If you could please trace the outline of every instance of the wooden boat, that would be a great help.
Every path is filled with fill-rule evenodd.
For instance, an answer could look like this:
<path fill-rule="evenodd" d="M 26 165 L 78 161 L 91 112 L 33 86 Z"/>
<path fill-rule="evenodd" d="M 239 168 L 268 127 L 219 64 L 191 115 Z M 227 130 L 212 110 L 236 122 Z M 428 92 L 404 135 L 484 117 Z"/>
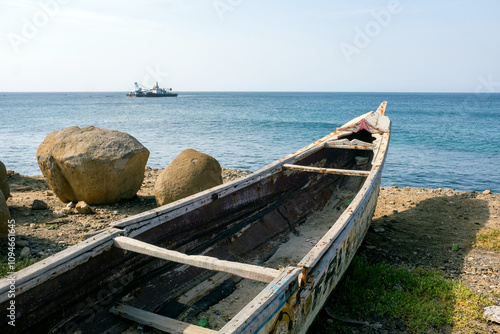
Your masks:
<path fill-rule="evenodd" d="M 0 322 L 0 332 L 8 333 L 122 333 L 138 323 L 172 333 L 305 333 L 320 309 L 348 266 L 367 231 L 377 202 L 382 170 L 388 147 L 391 121 L 384 114 L 386 106 L 385 102 L 375 111 L 359 116 L 320 140 L 247 176 L 158 208 L 112 223 L 111 227 L 78 244 L 18 272 L 14 281 L 2 280 L 0 287 L 0 308 L 5 311 L 14 303 L 15 328 L 4 321 Z M 211 329 L 193 325 L 201 319 L 208 319 Z"/>

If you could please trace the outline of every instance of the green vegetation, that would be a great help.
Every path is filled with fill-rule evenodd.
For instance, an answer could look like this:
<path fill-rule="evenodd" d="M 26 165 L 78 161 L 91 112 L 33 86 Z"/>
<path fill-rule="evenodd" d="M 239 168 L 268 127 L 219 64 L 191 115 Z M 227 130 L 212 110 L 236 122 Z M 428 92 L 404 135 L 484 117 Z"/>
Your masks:
<path fill-rule="evenodd" d="M 500 230 L 498 229 L 491 229 L 487 231 L 479 234 L 478 234 L 476 238 L 476 247 L 482 248 L 488 250 L 500 251 Z"/>
<path fill-rule="evenodd" d="M 492 304 L 489 300 L 473 292 L 458 281 L 444 278 L 440 272 L 402 267 L 395 268 L 387 264 L 369 265 L 363 258 L 355 257 L 348 271 L 333 293 L 326 305 L 341 317 L 355 319 L 372 319 L 375 314 L 379 317 L 401 320 L 408 331 L 415 333 L 431 333 L 439 328 L 451 326 L 457 329 L 468 329 L 473 330 L 482 318 L 483 307 Z M 341 328 L 330 328 L 333 332 Z"/>

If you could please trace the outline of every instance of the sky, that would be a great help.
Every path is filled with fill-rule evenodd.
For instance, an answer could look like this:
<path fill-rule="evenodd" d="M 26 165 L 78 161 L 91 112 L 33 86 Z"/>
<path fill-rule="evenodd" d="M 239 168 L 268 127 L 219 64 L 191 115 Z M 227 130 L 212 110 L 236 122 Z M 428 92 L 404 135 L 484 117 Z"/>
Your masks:
<path fill-rule="evenodd" d="M 178 91 L 300 91 L 355 92 L 500 92 L 500 0 L 466 0 L 375 0 L 343 1 L 333 0 L 289 1 L 237 0 L 100 0 L 0 0 L 0 92 L 101 91 L 132 91 L 136 82 L 149 87 L 159 80 L 160 86 Z"/>

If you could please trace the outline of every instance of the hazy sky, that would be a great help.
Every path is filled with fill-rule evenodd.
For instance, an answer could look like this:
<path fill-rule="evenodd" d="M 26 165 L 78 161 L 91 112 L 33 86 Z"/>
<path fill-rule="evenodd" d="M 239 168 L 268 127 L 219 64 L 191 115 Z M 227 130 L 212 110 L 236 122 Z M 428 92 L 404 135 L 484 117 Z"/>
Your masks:
<path fill-rule="evenodd" d="M 500 1 L 361 0 L 357 1 L 317 0 L 308 1 L 218 0 L 100 0 L 0 0 L 0 91 L 131 91 L 135 80 L 150 87 L 157 79 L 163 87 L 171 87 L 176 91 L 345 91 L 500 92 Z"/>

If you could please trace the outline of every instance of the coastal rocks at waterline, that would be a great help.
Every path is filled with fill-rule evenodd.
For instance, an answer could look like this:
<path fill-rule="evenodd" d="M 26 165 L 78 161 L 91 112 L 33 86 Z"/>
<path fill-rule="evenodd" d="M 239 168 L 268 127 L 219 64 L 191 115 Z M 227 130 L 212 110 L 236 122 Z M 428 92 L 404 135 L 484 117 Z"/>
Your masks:
<path fill-rule="evenodd" d="M 9 210 L 6 201 L 10 194 L 10 190 L 9 185 L 7 181 L 7 173 L 5 165 L 0 161 L 0 240 L 4 239 L 8 234 L 8 222 L 11 218 Z"/>
<path fill-rule="evenodd" d="M 7 179 L 7 171 L 5 166 L 0 160 L 0 190 L 3 194 L 6 200 L 8 198 L 10 194 L 10 190 L 9 185 Z"/>
<path fill-rule="evenodd" d="M 136 139 L 128 134 L 119 131 L 99 128 L 92 126 L 81 128 L 74 126 L 50 133 L 40 145 L 37 151 L 37 158 L 39 166 L 49 186 L 57 197 L 64 202 L 75 202 L 84 201 L 90 205 L 109 204 L 134 197 L 141 186 L 144 176 L 145 167 L 149 156 L 149 151 Z"/>
<path fill-rule="evenodd" d="M 0 240 L 4 240 L 7 237 L 8 233 L 8 223 L 11 218 L 9 210 L 6 203 L 6 199 L 2 191 L 0 191 Z"/>
<path fill-rule="evenodd" d="M 197 151 L 193 149 L 186 149 L 177 156 L 172 161 L 159 175 L 155 183 L 154 192 L 157 204 L 161 206 L 196 193 L 216 186 L 222 184 L 222 170 L 220 165 L 216 159 L 206 154 Z"/>

